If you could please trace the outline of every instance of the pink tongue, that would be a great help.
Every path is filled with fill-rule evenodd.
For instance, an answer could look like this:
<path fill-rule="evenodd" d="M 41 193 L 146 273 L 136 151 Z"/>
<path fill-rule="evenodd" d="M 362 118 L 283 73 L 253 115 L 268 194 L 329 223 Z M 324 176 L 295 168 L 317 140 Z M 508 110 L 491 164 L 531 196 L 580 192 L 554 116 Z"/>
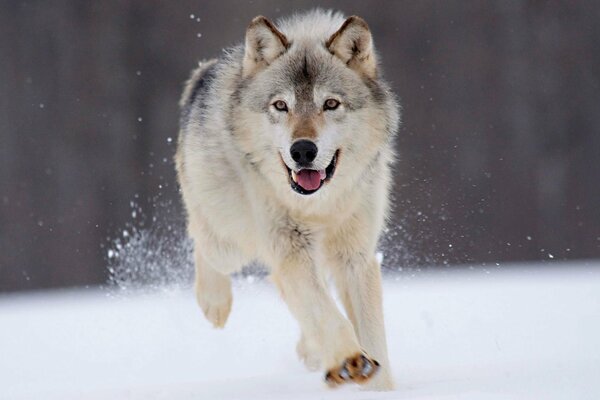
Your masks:
<path fill-rule="evenodd" d="M 297 173 L 297 182 L 300 186 L 306 190 L 311 190 L 309 191 L 315 190 L 319 188 L 321 183 L 321 179 L 319 171 L 307 169 L 303 169 Z"/>

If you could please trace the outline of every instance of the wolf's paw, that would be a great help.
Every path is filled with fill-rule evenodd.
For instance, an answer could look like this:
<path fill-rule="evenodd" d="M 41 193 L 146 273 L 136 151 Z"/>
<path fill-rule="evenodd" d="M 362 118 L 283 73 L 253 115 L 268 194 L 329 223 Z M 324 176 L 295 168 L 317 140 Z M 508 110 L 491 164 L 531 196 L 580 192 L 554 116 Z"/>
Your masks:
<path fill-rule="evenodd" d="M 321 360 L 318 355 L 317 350 L 309 343 L 303 334 L 298 343 L 296 349 L 298 356 L 304 363 L 306 367 L 309 371 L 315 371 L 319 369 L 321 365 Z"/>
<path fill-rule="evenodd" d="M 231 283 L 228 277 L 219 282 L 213 281 L 211 285 L 196 286 L 196 293 L 197 301 L 204 314 L 208 321 L 212 323 L 215 328 L 223 328 L 231 311 L 232 301 Z"/>
<path fill-rule="evenodd" d="M 325 378 L 326 383 L 332 388 L 348 382 L 354 382 L 361 385 L 367 383 L 375 374 L 379 370 L 380 365 L 377 361 L 368 357 L 365 354 L 359 353 L 346 359 L 341 366 L 333 368 L 327 371 Z"/>

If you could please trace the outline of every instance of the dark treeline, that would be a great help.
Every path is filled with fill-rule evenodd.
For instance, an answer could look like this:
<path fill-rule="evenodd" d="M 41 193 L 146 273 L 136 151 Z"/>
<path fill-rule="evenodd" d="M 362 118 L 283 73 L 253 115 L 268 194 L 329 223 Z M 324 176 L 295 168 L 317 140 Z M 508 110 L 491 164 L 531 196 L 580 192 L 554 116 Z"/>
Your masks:
<path fill-rule="evenodd" d="M 371 25 L 386 75 L 403 101 L 403 126 L 399 133 L 394 215 L 393 224 L 404 255 L 395 262 L 412 266 L 429 265 L 600 257 L 600 2 L 474 1 L 367 2 L 354 0 L 319 3 L 364 17 Z M 153 212 L 147 201 L 160 194 L 165 201 L 178 199 L 172 159 L 178 120 L 177 103 L 183 81 L 199 59 L 217 56 L 221 48 L 239 42 L 251 17 L 261 13 L 273 19 L 317 5 L 311 2 L 289 1 L 208 2 L 126 1 L 81 2 L 82 1 L 3 1 L 0 6 L 0 291 L 103 283 L 106 278 L 106 244 L 131 218 L 131 200 L 144 205 L 147 216 Z M 173 201 L 173 214 L 180 214 L 179 201 Z"/>

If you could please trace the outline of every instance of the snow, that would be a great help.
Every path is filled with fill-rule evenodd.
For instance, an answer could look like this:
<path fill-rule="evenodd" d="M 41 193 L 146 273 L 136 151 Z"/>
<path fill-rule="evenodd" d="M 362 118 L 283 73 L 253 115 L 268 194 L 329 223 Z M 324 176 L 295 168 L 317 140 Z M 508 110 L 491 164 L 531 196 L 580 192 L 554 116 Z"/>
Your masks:
<path fill-rule="evenodd" d="M 390 352 L 397 391 L 385 393 L 366 392 L 352 385 L 333 391 L 323 386 L 321 373 L 308 373 L 296 358 L 295 350 L 298 328 L 271 285 L 263 280 L 240 279 L 235 282 L 233 310 L 225 330 L 213 330 L 202 317 L 190 288 L 156 290 L 150 293 L 93 289 L 0 296 L 0 399 L 220 399 L 424 399 L 600 399 L 600 264 L 552 264 L 503 267 L 486 272 L 477 269 L 430 271 L 387 276 L 384 285 L 386 319 Z"/>

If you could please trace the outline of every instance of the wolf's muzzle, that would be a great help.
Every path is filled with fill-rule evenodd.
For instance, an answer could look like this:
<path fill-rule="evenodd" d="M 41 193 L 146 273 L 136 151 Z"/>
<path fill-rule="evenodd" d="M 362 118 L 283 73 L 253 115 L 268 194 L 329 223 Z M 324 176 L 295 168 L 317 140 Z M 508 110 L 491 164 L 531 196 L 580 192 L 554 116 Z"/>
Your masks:
<path fill-rule="evenodd" d="M 314 193 L 322 187 L 324 183 L 329 181 L 333 176 L 336 168 L 340 150 L 338 149 L 334 154 L 329 165 L 325 169 L 317 170 L 309 168 L 300 168 L 296 170 L 289 168 L 281 157 L 281 161 L 288 173 L 291 188 L 296 192 L 303 195 L 309 195 Z"/>
<path fill-rule="evenodd" d="M 307 167 L 313 162 L 317 155 L 318 149 L 315 143 L 311 141 L 307 140 L 299 140 L 292 144 L 290 150 L 290 154 L 293 160 L 297 163 L 299 167 Z"/>

